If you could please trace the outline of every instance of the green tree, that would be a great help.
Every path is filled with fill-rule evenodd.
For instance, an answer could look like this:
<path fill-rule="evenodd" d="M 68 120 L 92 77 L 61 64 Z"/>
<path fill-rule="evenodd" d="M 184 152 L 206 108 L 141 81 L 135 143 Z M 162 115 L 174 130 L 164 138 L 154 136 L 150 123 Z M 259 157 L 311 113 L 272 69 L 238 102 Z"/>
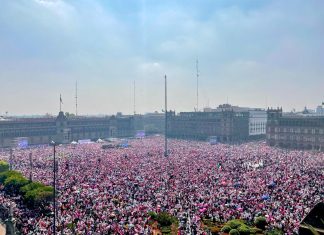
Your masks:
<path fill-rule="evenodd" d="M 254 223 L 257 228 L 264 230 L 266 225 L 267 225 L 267 222 L 265 217 L 263 216 L 258 216 L 260 217 L 256 217 Z"/>
<path fill-rule="evenodd" d="M 24 188 L 25 193 L 23 197 L 27 205 L 33 207 L 37 206 L 38 207 L 48 203 L 53 199 L 53 187 L 49 186 L 42 186 L 34 188 L 31 190 L 26 191 L 26 188 Z"/>
<path fill-rule="evenodd" d="M 246 225 L 242 225 L 238 227 L 237 230 L 239 231 L 240 235 L 248 235 L 252 232 L 250 232 L 250 228 Z"/>
<path fill-rule="evenodd" d="M 3 172 L 5 172 L 9 170 L 9 164 L 5 161 L 1 160 L 0 163 L 0 173 Z"/>
<path fill-rule="evenodd" d="M 0 183 L 3 184 L 4 184 L 5 180 L 10 177 L 16 175 L 14 176 L 19 176 L 23 177 L 21 173 L 16 171 L 10 170 L 12 171 L 7 171 L 0 173 Z"/>
<path fill-rule="evenodd" d="M 239 235 L 240 234 L 238 230 L 236 229 L 231 229 L 229 233 L 229 235 Z"/>
<path fill-rule="evenodd" d="M 9 177 L 4 181 L 4 189 L 7 193 L 12 194 L 16 194 L 20 192 L 20 188 L 26 185 L 29 181 L 24 177 L 20 175 L 13 175 Z"/>
<path fill-rule="evenodd" d="M 230 232 L 231 228 L 230 226 L 226 225 L 224 225 L 221 230 L 221 232 L 225 232 L 226 233 Z"/>
<path fill-rule="evenodd" d="M 244 225 L 244 221 L 242 220 L 236 219 L 234 219 L 229 221 L 225 224 L 228 225 L 230 227 L 232 228 L 230 229 L 237 229 L 239 226 Z"/>
<path fill-rule="evenodd" d="M 25 194 L 29 191 L 31 191 L 38 188 L 43 187 L 44 187 L 44 184 L 43 184 L 39 182 L 32 182 L 22 187 L 20 191 L 24 194 Z"/>
<path fill-rule="evenodd" d="M 170 226 L 172 224 L 173 220 L 172 216 L 165 212 L 162 212 L 158 214 L 156 218 L 156 219 L 161 226 Z"/>

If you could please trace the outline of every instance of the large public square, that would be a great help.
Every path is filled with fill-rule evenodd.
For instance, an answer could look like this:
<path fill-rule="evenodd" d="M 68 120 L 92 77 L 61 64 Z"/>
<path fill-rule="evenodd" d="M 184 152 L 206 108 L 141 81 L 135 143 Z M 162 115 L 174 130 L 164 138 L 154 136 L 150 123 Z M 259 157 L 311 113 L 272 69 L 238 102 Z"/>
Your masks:
<path fill-rule="evenodd" d="M 181 233 L 204 234 L 200 221 L 204 218 L 211 218 L 215 221 L 225 222 L 234 218 L 240 218 L 250 222 L 258 215 L 266 216 L 269 226 L 281 228 L 289 234 L 296 233 L 300 222 L 315 204 L 324 199 L 324 152 L 284 150 L 268 146 L 263 142 L 253 142 L 237 145 L 229 145 L 221 144 L 211 145 L 207 142 L 176 140 L 169 140 L 169 157 L 164 157 L 164 143 L 162 137 L 151 137 L 149 138 L 129 140 L 129 148 L 118 148 L 102 149 L 102 144 L 96 143 L 77 145 L 63 145 L 56 148 L 58 161 L 57 188 L 58 192 L 57 203 L 58 213 L 57 230 L 67 234 L 148 234 L 152 232 L 148 224 L 148 211 L 166 211 L 178 218 L 187 217 L 187 223 L 182 227 Z M 53 146 L 41 146 L 28 149 L 14 150 L 13 169 L 20 171 L 28 178 L 32 168 L 32 181 L 40 181 L 48 185 L 53 184 Z M 0 199 L 3 204 L 14 202 L 14 215 L 17 220 L 17 225 L 23 234 L 52 234 L 53 218 L 51 214 L 25 208 L 18 198 L 11 198 L 2 194 Z M 9 152 L 1 152 L 1 159 L 9 160 Z M 30 167 L 29 153 L 32 153 L 33 168 Z"/>

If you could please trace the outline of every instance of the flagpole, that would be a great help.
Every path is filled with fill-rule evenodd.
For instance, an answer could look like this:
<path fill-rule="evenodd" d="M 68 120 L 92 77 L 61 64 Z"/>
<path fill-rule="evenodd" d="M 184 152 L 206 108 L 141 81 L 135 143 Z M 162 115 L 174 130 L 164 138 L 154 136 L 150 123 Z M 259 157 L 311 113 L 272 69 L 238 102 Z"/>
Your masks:
<path fill-rule="evenodd" d="M 62 101 L 61 97 L 61 93 L 60 96 L 60 113 L 62 111 L 61 108 Z"/>
<path fill-rule="evenodd" d="M 168 155 L 167 140 L 167 117 L 168 119 L 167 110 L 167 77 L 165 74 L 165 144 L 164 148 L 165 146 L 164 156 L 167 157 Z"/>

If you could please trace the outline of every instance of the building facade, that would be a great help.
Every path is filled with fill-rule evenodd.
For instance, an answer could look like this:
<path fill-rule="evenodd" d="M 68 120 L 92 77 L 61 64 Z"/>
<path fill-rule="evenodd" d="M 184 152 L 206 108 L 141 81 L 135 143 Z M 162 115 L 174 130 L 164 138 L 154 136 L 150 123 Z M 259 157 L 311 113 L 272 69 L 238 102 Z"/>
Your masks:
<path fill-rule="evenodd" d="M 177 115 L 172 111 L 168 116 L 168 135 L 172 137 L 194 139 L 207 139 L 211 137 L 219 142 L 232 142 L 245 141 L 255 139 L 265 138 L 267 118 L 267 112 L 262 109 L 252 108 L 233 106 L 229 104 L 223 104 L 214 109 L 205 107 L 204 112 L 184 112 Z"/>
<path fill-rule="evenodd" d="M 99 138 L 120 137 L 125 137 L 134 136 L 135 131 L 134 126 L 134 118 L 132 117 L 117 116 L 101 117 L 66 117 L 62 111 L 56 118 L 31 118 L 9 119 L 4 119 L 0 121 L 0 147 L 14 147 L 16 141 L 22 138 L 27 139 L 29 145 L 42 144 L 48 144 L 53 140 L 59 143 L 69 143 L 72 141 L 76 141 L 84 139 L 88 139 L 95 140 Z"/>
<path fill-rule="evenodd" d="M 249 114 L 249 135 L 251 138 L 256 137 L 256 138 L 261 137 L 265 137 L 266 133 L 267 116 L 267 112 L 265 110 L 259 109 L 250 109 L 248 110 Z"/>
<path fill-rule="evenodd" d="M 323 108 L 324 104 L 324 103 L 321 105 L 317 106 L 316 111 L 316 115 L 323 116 L 324 116 L 324 106 Z"/>
<path fill-rule="evenodd" d="M 249 131 L 249 127 L 248 123 L 249 117 L 249 112 L 235 112 L 232 110 L 223 110 L 216 112 L 182 112 L 176 116 L 175 112 L 168 112 L 167 120 L 168 124 L 168 131 L 167 135 L 170 137 L 187 139 L 206 140 L 212 136 L 217 142 L 232 142 L 243 141 L 248 139 Z"/>
<path fill-rule="evenodd" d="M 225 110 L 237 112 L 248 112 L 249 114 L 249 120 L 248 118 L 249 126 L 249 139 L 258 139 L 265 138 L 266 132 L 267 114 L 266 110 L 258 108 L 241 107 L 237 106 L 233 106 L 229 104 L 221 104 L 223 105 L 219 105 L 216 109 L 209 108 L 205 108 L 204 111 L 207 112 L 220 112 Z"/>
<path fill-rule="evenodd" d="M 155 113 L 147 113 L 143 115 L 135 115 L 135 129 L 138 130 L 144 130 L 147 135 L 156 134 L 163 134 L 165 130 L 165 114 L 163 113 L 153 112 Z"/>
<path fill-rule="evenodd" d="M 285 148 L 302 149 L 324 150 L 324 116 L 305 115 L 289 114 L 283 114 L 282 109 L 268 109 L 267 112 L 268 119 L 267 124 L 267 132 L 266 137 L 267 143 L 271 146 L 276 146 Z"/>

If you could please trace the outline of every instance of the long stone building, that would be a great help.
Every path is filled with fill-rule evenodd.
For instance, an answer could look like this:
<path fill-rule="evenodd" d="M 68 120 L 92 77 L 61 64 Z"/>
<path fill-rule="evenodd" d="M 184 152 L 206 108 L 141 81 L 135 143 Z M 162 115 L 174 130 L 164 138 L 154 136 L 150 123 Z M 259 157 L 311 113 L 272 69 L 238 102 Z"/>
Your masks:
<path fill-rule="evenodd" d="M 267 115 L 265 110 L 252 108 L 247 108 L 229 105 L 229 104 L 218 105 L 216 109 L 207 108 L 202 112 L 182 112 L 178 114 L 171 112 L 168 113 L 168 136 L 178 138 L 191 139 L 206 140 L 211 138 L 217 142 L 238 142 L 256 139 L 265 138 Z"/>
<path fill-rule="evenodd" d="M 303 114 L 283 114 L 282 109 L 268 109 L 267 112 L 268 119 L 267 124 L 267 132 L 266 136 L 267 142 L 270 146 L 276 146 L 285 148 L 302 149 L 324 150 L 324 116 L 320 116 Z"/>
<path fill-rule="evenodd" d="M 135 129 L 138 130 L 144 130 L 146 135 L 157 134 L 163 134 L 165 130 L 165 114 L 163 113 L 153 112 L 155 113 L 147 113 L 143 115 L 136 115 L 134 116 L 135 120 Z"/>
<path fill-rule="evenodd" d="M 173 112 L 168 112 L 168 136 L 171 137 L 189 139 L 206 140 L 212 137 L 218 142 L 230 142 L 246 140 L 248 139 L 249 128 L 248 123 L 248 112 L 222 111 L 224 112 L 182 112 L 177 115 Z"/>
<path fill-rule="evenodd" d="M 53 140 L 59 143 L 70 143 L 71 141 L 75 141 L 87 139 L 95 140 L 99 138 L 120 137 L 127 137 L 134 136 L 135 131 L 134 126 L 134 118 L 131 116 L 87 117 L 81 116 L 73 117 L 67 116 L 61 111 L 57 117 L 45 118 L 26 118 L 12 119 L 12 118 L 0 120 L 0 147 L 15 147 L 17 141 L 23 140 L 27 140 L 29 145 L 44 144 L 48 144 Z"/>

